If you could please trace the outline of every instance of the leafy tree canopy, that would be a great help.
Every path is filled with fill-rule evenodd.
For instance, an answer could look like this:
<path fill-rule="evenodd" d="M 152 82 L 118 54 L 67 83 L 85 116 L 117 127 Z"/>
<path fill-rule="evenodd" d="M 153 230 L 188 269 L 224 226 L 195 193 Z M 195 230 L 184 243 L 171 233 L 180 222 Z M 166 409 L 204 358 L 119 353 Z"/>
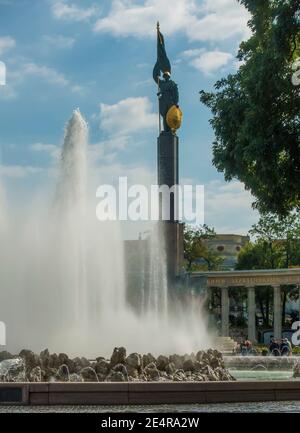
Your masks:
<path fill-rule="evenodd" d="M 296 213 L 291 213 L 284 217 L 279 217 L 270 213 L 262 214 L 257 224 L 254 224 L 249 232 L 254 238 L 255 242 L 247 244 L 241 251 L 238 257 L 237 269 L 267 269 L 286 268 L 300 266 L 300 216 Z"/>
<path fill-rule="evenodd" d="M 250 39 L 241 43 L 237 58 L 242 62 L 238 72 L 218 81 L 215 85 L 215 92 L 200 92 L 202 102 L 211 109 L 213 116 L 211 120 L 216 139 L 213 145 L 213 163 L 219 171 L 223 172 L 226 180 L 239 179 L 256 199 L 254 206 L 260 210 L 284 214 L 300 205 L 300 146 L 299 142 L 300 128 L 300 105 L 299 88 L 292 85 L 293 63 L 300 55 L 300 0 L 239 0 L 250 12 L 251 18 L 248 24 L 252 32 Z"/>
<path fill-rule="evenodd" d="M 208 225 L 198 226 L 194 227 L 189 225 L 184 225 L 184 253 L 186 264 L 186 268 L 188 271 L 201 270 L 217 270 L 223 261 L 223 259 L 215 252 L 210 249 L 207 245 L 205 241 L 212 239 L 216 236 L 214 229 L 207 226 Z M 201 265 L 198 261 L 201 261 L 205 264 Z"/>

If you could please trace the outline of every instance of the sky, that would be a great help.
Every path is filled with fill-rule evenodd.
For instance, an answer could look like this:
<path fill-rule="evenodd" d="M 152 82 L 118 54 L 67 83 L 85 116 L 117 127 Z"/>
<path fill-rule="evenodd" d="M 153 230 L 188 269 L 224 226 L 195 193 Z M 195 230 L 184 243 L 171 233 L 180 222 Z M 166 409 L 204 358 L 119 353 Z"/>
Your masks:
<path fill-rule="evenodd" d="M 156 58 L 156 22 L 160 21 L 161 30 L 165 37 L 166 49 L 172 65 L 172 78 L 178 83 L 181 108 L 184 114 L 183 126 L 178 133 L 180 141 L 180 177 L 182 182 L 205 185 L 205 223 L 214 227 L 218 233 L 233 233 L 246 234 L 258 217 L 251 207 L 253 199 L 238 180 L 227 184 L 212 164 L 213 131 L 209 123 L 211 112 L 199 102 L 199 90 L 210 90 L 217 80 L 235 71 L 238 66 L 236 56 L 239 43 L 250 36 L 247 11 L 235 0 L 0 0 L 0 60 L 6 64 L 6 86 L 0 86 L 0 172 L 1 180 L 11 200 L 27 199 L 34 190 L 53 176 L 63 138 L 65 124 L 77 106 L 88 122 L 90 134 L 90 150 L 95 166 L 104 180 L 113 182 L 121 175 L 140 183 L 147 182 L 156 175 L 156 143 L 158 131 L 157 90 L 151 74 Z"/>

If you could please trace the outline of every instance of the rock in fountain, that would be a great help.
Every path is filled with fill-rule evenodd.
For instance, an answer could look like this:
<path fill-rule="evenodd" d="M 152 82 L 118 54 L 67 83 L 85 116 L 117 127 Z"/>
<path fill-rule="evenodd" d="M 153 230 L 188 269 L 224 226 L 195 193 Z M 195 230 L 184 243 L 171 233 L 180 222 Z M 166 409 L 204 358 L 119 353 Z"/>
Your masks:
<path fill-rule="evenodd" d="M 200 351 L 195 354 L 181 356 L 177 355 L 166 356 L 160 355 L 157 359 L 150 354 L 143 356 L 137 353 L 133 353 L 127 356 L 125 347 L 115 348 L 110 359 L 99 357 L 93 361 L 88 361 L 84 358 L 71 359 L 65 354 L 50 354 L 48 350 L 44 350 L 39 356 L 28 350 L 23 350 L 14 358 L 5 359 L 0 362 L 0 378 L 2 382 L 19 382 L 24 381 L 39 382 L 44 381 L 95 382 L 158 381 L 174 381 L 178 382 L 185 381 L 193 382 L 202 381 L 230 381 L 234 380 L 224 365 L 222 354 L 216 350 Z M 6 352 L 0 352 L 1 359 L 11 355 Z"/>

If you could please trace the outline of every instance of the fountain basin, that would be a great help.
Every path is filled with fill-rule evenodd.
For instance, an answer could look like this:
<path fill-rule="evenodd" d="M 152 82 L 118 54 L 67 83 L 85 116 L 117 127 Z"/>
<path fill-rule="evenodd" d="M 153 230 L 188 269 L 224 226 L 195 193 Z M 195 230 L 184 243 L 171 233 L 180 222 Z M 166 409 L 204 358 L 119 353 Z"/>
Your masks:
<path fill-rule="evenodd" d="M 66 383 L 32 383 L 14 384 L 0 383 L 0 391 L 1 405 L 55 405 L 137 405 L 170 404 L 191 404 L 247 402 L 284 401 L 300 401 L 300 381 L 254 381 L 249 382 L 212 382 L 190 383 L 156 383 L 82 383 L 78 384 Z M 12 396 L 19 397 L 14 401 Z"/>
<path fill-rule="evenodd" d="M 276 370 L 286 370 L 284 371 L 292 370 L 295 364 L 300 361 L 300 358 L 297 356 L 284 357 L 266 356 L 224 356 L 224 361 L 226 368 L 230 369 L 247 370 L 257 369 Z"/>

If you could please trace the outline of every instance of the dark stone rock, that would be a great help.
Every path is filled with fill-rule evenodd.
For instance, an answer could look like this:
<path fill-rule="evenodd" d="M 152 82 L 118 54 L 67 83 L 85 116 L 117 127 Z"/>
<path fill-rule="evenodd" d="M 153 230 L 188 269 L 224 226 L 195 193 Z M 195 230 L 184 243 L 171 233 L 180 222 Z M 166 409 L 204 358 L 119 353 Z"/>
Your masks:
<path fill-rule="evenodd" d="M 183 371 L 187 372 L 188 371 L 192 372 L 196 370 L 196 362 L 191 359 L 186 359 L 183 363 Z"/>
<path fill-rule="evenodd" d="M 66 382 L 68 382 L 70 379 L 70 373 L 67 365 L 65 364 L 61 364 L 63 365 L 60 365 L 55 375 L 55 379 L 59 381 Z"/>
<path fill-rule="evenodd" d="M 59 364 L 59 365 L 66 364 L 67 366 L 69 359 L 69 358 L 67 354 L 61 353 L 58 356 L 57 362 L 58 360 Z"/>
<path fill-rule="evenodd" d="M 81 358 L 77 357 L 73 359 L 68 361 L 68 365 L 70 365 L 71 369 L 71 371 L 77 374 L 79 374 L 82 369 L 87 367 L 91 366 L 89 361 L 85 358 L 83 357 Z"/>
<path fill-rule="evenodd" d="M 140 355 L 137 353 L 132 353 L 127 357 L 125 361 L 126 367 L 130 367 L 135 370 L 140 371 L 141 371 L 142 367 L 142 360 L 141 355 Z"/>
<path fill-rule="evenodd" d="M 101 362 L 99 361 L 107 360 L 103 357 L 100 356 L 96 358 L 96 362 Z"/>
<path fill-rule="evenodd" d="M 28 377 L 30 382 L 41 382 L 43 377 L 42 371 L 40 367 L 39 366 L 35 366 L 30 372 Z"/>
<path fill-rule="evenodd" d="M 204 351 L 201 350 L 197 352 L 196 357 L 197 361 L 201 362 L 203 357 Z"/>
<path fill-rule="evenodd" d="M 176 371 L 176 368 L 174 364 L 175 363 L 169 362 L 165 368 L 165 372 L 166 370 L 167 374 L 171 375 L 172 374 Z"/>
<path fill-rule="evenodd" d="M 166 368 L 169 363 L 169 358 L 165 356 L 161 355 L 157 358 L 157 359 L 156 363 L 157 367 L 160 371 L 165 371 Z"/>
<path fill-rule="evenodd" d="M 98 375 L 102 375 L 106 376 L 109 372 L 110 368 L 110 362 L 102 358 L 102 359 L 97 358 L 98 360 L 94 367 L 94 368 Z"/>
<path fill-rule="evenodd" d="M 6 351 L 2 351 L 1 353 L 0 351 L 0 362 L 4 360 L 12 359 L 15 357 L 12 354 Z"/>
<path fill-rule="evenodd" d="M 26 369 L 26 374 L 30 374 L 29 373 L 32 369 L 36 367 L 40 367 L 41 364 L 39 356 L 37 355 L 33 352 L 29 350 L 22 350 L 19 354 L 19 358 L 20 356 L 23 360 L 24 358 Z"/>
<path fill-rule="evenodd" d="M 101 374 L 97 374 L 98 378 L 99 383 L 100 382 L 104 382 L 106 377 L 107 377 L 107 375 Z"/>
<path fill-rule="evenodd" d="M 47 368 L 47 367 L 52 368 L 49 364 L 50 364 L 50 354 L 48 349 L 44 349 L 40 354 L 40 358 L 42 367 Z"/>
<path fill-rule="evenodd" d="M 143 367 L 144 368 L 150 364 L 152 363 L 156 363 L 156 358 L 150 353 L 143 355 L 142 359 Z"/>
<path fill-rule="evenodd" d="M 117 371 L 112 370 L 110 374 L 106 377 L 105 382 L 126 382 L 126 379 L 122 373 L 123 372 Z"/>
<path fill-rule="evenodd" d="M 88 366 L 88 367 L 83 368 L 80 372 L 80 375 L 84 381 L 85 382 L 98 382 L 98 377 L 96 372 L 93 368 Z"/>
<path fill-rule="evenodd" d="M 154 362 L 149 364 L 144 368 L 144 374 L 146 377 L 148 381 L 159 381 L 160 379 L 160 374 L 157 368 L 155 363 Z"/>
<path fill-rule="evenodd" d="M 116 365 L 121 364 L 125 364 L 126 356 L 126 349 L 123 347 L 118 347 L 120 348 L 115 348 L 111 357 L 110 362 L 110 366 L 113 367 Z"/>
<path fill-rule="evenodd" d="M 176 370 L 179 370 L 183 368 L 183 358 L 180 356 L 176 354 L 169 356 L 169 361 L 173 363 L 175 366 Z"/>
<path fill-rule="evenodd" d="M 111 373 L 116 372 L 121 372 L 124 377 L 125 381 L 128 381 L 128 372 L 126 366 L 122 364 L 119 364 L 115 365 L 111 372 Z"/>
<path fill-rule="evenodd" d="M 48 367 L 50 368 L 54 368 L 58 369 L 61 364 L 63 364 L 59 359 L 57 354 L 55 353 L 54 353 L 49 356 L 49 360 Z"/>
<path fill-rule="evenodd" d="M 42 373 L 43 381 L 48 382 L 48 381 L 52 382 L 56 380 L 57 371 L 58 370 L 53 368 L 47 367 L 42 369 Z"/>
<path fill-rule="evenodd" d="M 185 381 L 186 379 L 186 378 L 185 374 L 183 370 L 178 370 L 174 373 L 173 378 L 173 380 L 176 381 Z"/>

